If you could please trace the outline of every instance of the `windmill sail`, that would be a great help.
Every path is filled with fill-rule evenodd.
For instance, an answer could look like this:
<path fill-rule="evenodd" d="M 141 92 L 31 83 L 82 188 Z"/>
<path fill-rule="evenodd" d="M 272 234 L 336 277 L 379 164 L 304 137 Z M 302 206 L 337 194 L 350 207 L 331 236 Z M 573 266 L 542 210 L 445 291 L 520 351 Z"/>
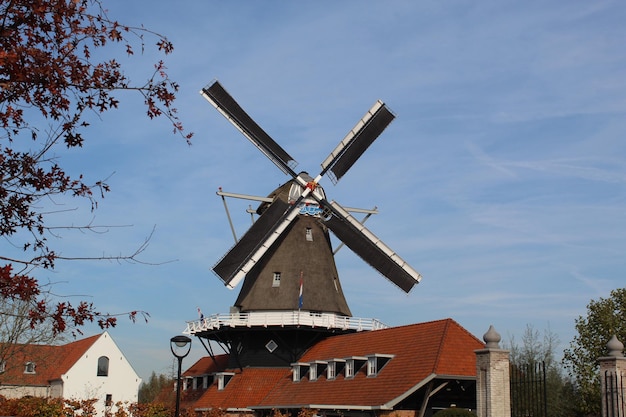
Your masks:
<path fill-rule="evenodd" d="M 238 274 L 246 263 L 254 254 L 259 246 L 273 230 L 280 221 L 289 207 L 288 203 L 280 199 L 276 199 L 263 214 L 248 230 L 244 235 L 218 263 L 213 267 L 213 271 L 219 276 L 226 285 L 232 288 L 237 284 L 240 279 L 235 280 Z"/>
<path fill-rule="evenodd" d="M 393 120 L 395 117 L 392 112 L 388 109 L 384 103 L 378 100 L 366 114 L 348 134 L 344 138 L 322 164 L 322 174 L 329 170 L 333 173 L 330 177 L 333 183 L 337 183 L 352 166 L 364 152 Z"/>
<path fill-rule="evenodd" d="M 295 177 L 296 175 L 293 169 L 297 166 L 297 162 L 279 145 L 247 114 L 234 99 L 221 85 L 217 80 L 212 83 L 201 90 L 201 94 L 260 150 L 282 170 L 286 174 Z"/>
<path fill-rule="evenodd" d="M 341 241 L 366 262 L 407 293 L 421 280 L 421 275 L 392 250 L 352 216 L 336 202 L 332 202 L 326 205 L 331 207 L 332 216 L 323 222 Z"/>

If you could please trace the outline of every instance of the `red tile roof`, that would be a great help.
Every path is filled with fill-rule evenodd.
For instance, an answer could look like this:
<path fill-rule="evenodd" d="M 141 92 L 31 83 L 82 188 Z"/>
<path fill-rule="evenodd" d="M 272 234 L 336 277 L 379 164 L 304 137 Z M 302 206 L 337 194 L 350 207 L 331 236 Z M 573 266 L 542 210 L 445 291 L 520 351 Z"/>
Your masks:
<path fill-rule="evenodd" d="M 194 405 L 195 409 L 211 408 L 232 409 L 242 409 L 259 404 L 277 384 L 279 380 L 289 378 L 290 374 L 290 368 L 244 368 L 244 371 L 237 370 L 232 378 L 222 391 L 218 390 L 217 384 L 212 384 Z"/>
<path fill-rule="evenodd" d="M 0 384 L 7 385 L 47 386 L 50 381 L 61 378 L 92 345 L 102 335 L 96 335 L 63 345 L 57 346 L 32 344 L 28 345 L 19 344 L 8 347 L 6 351 L 6 371 L 0 375 Z M 35 374 L 24 373 L 25 366 L 29 361 L 35 363 Z"/>
<path fill-rule="evenodd" d="M 183 377 L 192 376 L 197 376 L 209 374 L 222 371 L 226 369 L 228 364 L 229 357 L 226 353 L 221 355 L 216 355 L 214 361 L 210 356 L 204 357 L 200 359 L 182 374 Z"/>
<path fill-rule="evenodd" d="M 372 407 L 392 406 L 434 376 L 463 377 L 475 377 L 475 350 L 484 348 L 484 344 L 451 319 L 435 321 L 392 328 L 330 337 L 316 344 L 303 355 L 299 362 L 325 361 L 333 359 L 376 354 L 394 355 L 376 377 L 368 377 L 362 369 L 352 378 L 345 378 L 342 374 L 333 380 L 327 380 L 324 373 L 315 382 L 304 378 L 298 382 L 292 382 L 291 368 L 246 368 L 237 372 L 224 390 L 218 392 L 216 384 L 212 385 L 196 403 L 196 408 L 298 408 L 305 407 L 320 408 L 324 406 L 342 406 L 347 408 L 351 406 Z"/>

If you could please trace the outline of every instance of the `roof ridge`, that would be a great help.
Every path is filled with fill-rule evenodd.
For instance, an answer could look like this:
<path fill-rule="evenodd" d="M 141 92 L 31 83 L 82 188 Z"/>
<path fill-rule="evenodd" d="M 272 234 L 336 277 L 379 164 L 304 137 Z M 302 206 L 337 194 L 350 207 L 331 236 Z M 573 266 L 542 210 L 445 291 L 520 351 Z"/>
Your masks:
<path fill-rule="evenodd" d="M 452 319 L 450 318 L 438 320 L 444 322 L 444 326 L 443 331 L 439 340 L 439 345 L 437 349 L 436 359 L 433 361 L 433 373 L 437 373 L 437 369 L 439 368 L 439 364 L 442 356 L 443 350 L 445 343 L 450 327 Z"/>

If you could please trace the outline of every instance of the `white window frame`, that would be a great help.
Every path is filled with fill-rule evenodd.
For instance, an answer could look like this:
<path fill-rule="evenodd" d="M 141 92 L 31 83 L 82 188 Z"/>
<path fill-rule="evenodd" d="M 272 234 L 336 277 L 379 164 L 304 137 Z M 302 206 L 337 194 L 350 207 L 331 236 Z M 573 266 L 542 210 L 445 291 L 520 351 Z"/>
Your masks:
<path fill-rule="evenodd" d="M 345 378 L 350 378 L 354 377 L 355 373 L 354 366 L 355 368 L 355 360 L 350 358 L 346 360 L 345 373 Z"/>
<path fill-rule="evenodd" d="M 236 374 L 233 373 L 225 372 L 221 372 L 216 374 L 217 376 L 217 382 L 218 390 L 220 391 L 225 389 L 225 388 L 228 384 L 231 378 Z"/>
<path fill-rule="evenodd" d="M 336 377 L 336 362 L 334 361 L 330 361 L 328 362 L 327 371 L 327 379 L 330 380 L 334 380 Z"/>
<path fill-rule="evenodd" d="M 24 373 L 27 374 L 35 374 L 36 372 L 36 364 L 33 362 L 28 362 L 25 364 L 25 368 Z"/>
<path fill-rule="evenodd" d="M 378 371 L 377 366 L 377 357 L 375 356 L 369 356 L 367 362 L 367 376 L 376 376 Z"/>
<path fill-rule="evenodd" d="M 281 272 L 274 272 L 273 275 L 272 287 L 278 287 L 280 286 L 281 276 Z"/>

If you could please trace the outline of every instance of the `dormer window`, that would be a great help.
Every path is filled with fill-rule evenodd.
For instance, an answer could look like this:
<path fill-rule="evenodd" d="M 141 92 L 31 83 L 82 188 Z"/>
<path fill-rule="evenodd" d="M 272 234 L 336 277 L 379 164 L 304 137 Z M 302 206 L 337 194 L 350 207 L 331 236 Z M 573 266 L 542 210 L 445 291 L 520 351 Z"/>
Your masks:
<path fill-rule="evenodd" d="M 378 354 L 374 354 L 367 357 L 367 377 L 374 377 L 378 375 L 378 374 L 386 364 L 393 356 L 393 355 Z"/>
<path fill-rule="evenodd" d="M 334 362 L 329 362 L 327 368 L 327 379 L 330 380 L 331 380 L 335 379 L 336 375 L 336 363 Z"/>
<path fill-rule="evenodd" d="M 306 376 L 309 369 L 309 364 L 301 363 L 296 363 L 292 364 L 292 381 L 295 382 L 300 382 L 304 376 Z"/>
<path fill-rule="evenodd" d="M 221 372 L 216 374 L 217 378 L 218 388 L 218 390 L 224 390 L 229 381 L 230 381 L 235 374 L 233 373 L 225 372 Z"/>
<path fill-rule="evenodd" d="M 356 374 L 367 361 L 366 357 L 353 356 L 345 359 L 345 378 L 353 378 Z"/>
<path fill-rule="evenodd" d="M 279 272 L 274 272 L 273 275 L 272 287 L 279 287 L 280 285 L 281 277 L 281 273 Z"/>
<path fill-rule="evenodd" d="M 36 373 L 35 368 L 36 366 L 34 362 L 27 362 L 25 366 L 25 368 L 24 373 L 29 374 L 34 374 Z"/>
<path fill-rule="evenodd" d="M 108 376 L 109 368 L 109 358 L 105 356 L 102 356 L 98 358 L 97 369 L 97 376 Z"/>
<path fill-rule="evenodd" d="M 310 363 L 309 372 L 309 381 L 316 381 L 320 376 L 324 374 L 325 371 L 327 366 L 327 362 L 323 361 L 314 361 Z"/>
<path fill-rule="evenodd" d="M 328 362 L 326 372 L 328 381 L 329 380 L 333 380 L 337 378 L 335 377 L 342 372 L 345 366 L 346 361 L 341 359 L 334 359 L 329 361 Z"/>
<path fill-rule="evenodd" d="M 348 359 L 347 361 L 346 359 L 345 373 L 345 377 L 348 378 L 354 377 L 355 372 L 354 369 L 354 360 L 350 359 Z"/>

